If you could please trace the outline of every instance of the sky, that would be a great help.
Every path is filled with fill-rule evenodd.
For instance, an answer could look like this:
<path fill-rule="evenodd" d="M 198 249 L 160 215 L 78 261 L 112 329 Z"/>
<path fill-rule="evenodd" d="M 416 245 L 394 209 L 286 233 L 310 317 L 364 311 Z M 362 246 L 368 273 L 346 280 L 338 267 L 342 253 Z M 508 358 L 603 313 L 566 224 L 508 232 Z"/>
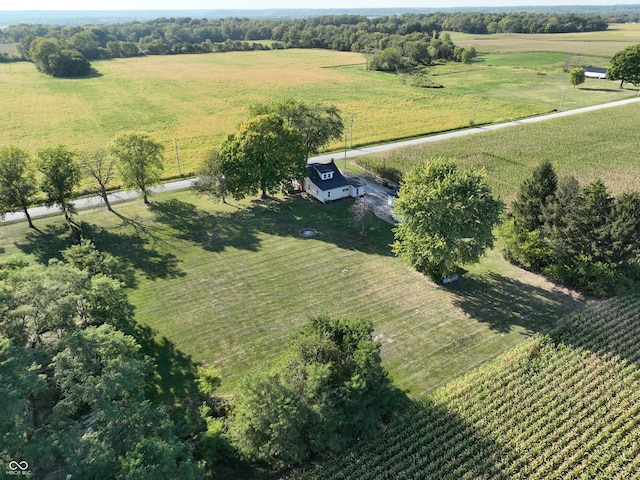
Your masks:
<path fill-rule="evenodd" d="M 231 1 L 215 0 L 23 0 L 13 1 L 1 0 L 4 5 L 0 5 L 0 10 L 159 10 L 218 9 L 258 9 L 297 8 L 388 8 L 419 7 L 438 8 L 467 7 L 549 5 L 599 5 L 640 4 L 640 0 L 500 0 L 308 0 L 304 2 L 297 0 L 235 0 Z"/>

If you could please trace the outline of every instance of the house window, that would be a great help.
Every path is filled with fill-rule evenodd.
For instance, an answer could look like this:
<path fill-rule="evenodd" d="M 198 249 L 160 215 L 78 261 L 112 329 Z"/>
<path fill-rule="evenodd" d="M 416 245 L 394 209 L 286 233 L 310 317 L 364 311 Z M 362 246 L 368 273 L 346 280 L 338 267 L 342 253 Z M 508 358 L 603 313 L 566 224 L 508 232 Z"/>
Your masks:
<path fill-rule="evenodd" d="M 327 198 L 330 198 L 331 192 L 329 192 L 331 191 L 327 192 Z"/>
<path fill-rule="evenodd" d="M 324 180 L 332 179 L 333 177 L 333 172 L 325 172 L 321 174 L 321 179 Z"/>

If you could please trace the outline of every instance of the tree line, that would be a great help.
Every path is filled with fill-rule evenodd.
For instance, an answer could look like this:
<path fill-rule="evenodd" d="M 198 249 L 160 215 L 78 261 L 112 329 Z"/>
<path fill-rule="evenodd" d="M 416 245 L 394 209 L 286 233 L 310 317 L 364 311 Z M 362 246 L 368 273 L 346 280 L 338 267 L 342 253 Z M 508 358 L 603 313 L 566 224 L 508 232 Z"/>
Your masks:
<path fill-rule="evenodd" d="M 601 180 L 597 179 L 582 187 L 574 177 L 559 178 L 550 162 L 544 162 L 534 170 L 531 177 L 521 185 L 506 222 L 502 228 L 505 255 L 513 262 L 535 272 L 539 272 L 560 283 L 599 297 L 607 297 L 632 288 L 640 279 L 640 192 L 625 192 L 614 198 Z"/>
<path fill-rule="evenodd" d="M 474 34 L 517 33 L 527 34 L 540 33 L 565 33 L 602 31 L 608 29 L 608 21 L 600 15 L 579 14 L 571 13 L 533 13 L 529 12 L 499 13 L 456 13 L 448 15 L 442 21 L 443 30 Z"/>
<path fill-rule="evenodd" d="M 185 18 L 162 18 L 143 23 L 137 22 L 107 25 L 67 26 L 43 25 L 16 25 L 0 30 L 0 41 L 17 43 L 21 59 L 34 62 L 40 71 L 55 76 L 73 76 L 86 75 L 92 60 L 150 55 L 183 54 L 287 48 L 317 48 L 373 54 L 393 47 L 408 64 L 429 63 L 437 59 L 461 61 L 461 50 L 456 51 L 450 38 L 439 38 L 442 28 L 442 16 L 435 14 L 404 14 L 406 15 L 371 18 L 360 15 L 332 15 L 290 20 L 278 20 L 231 18 L 213 20 Z M 86 62 L 81 65 L 82 57 Z"/>
<path fill-rule="evenodd" d="M 601 16 L 565 13 L 557 14 L 533 13 L 432 13 L 428 14 L 408 14 L 370 18 L 362 15 L 329 15 L 297 19 L 254 19 L 233 17 L 222 19 L 162 18 L 146 22 L 134 22 L 106 25 L 67 26 L 53 25 L 16 25 L 0 30 L 0 41 L 17 43 L 21 59 L 34 62 L 40 71 L 56 77 L 87 75 L 90 71 L 90 61 L 111 58 L 123 58 L 145 55 L 187 54 L 289 48 L 315 48 L 359 52 L 370 55 L 369 68 L 391 71 L 419 64 L 429 64 L 436 60 L 470 61 L 475 55 L 463 57 L 464 49 L 453 44 L 448 36 L 440 35 L 445 30 L 478 34 L 503 33 L 555 33 L 605 30 L 608 24 Z M 1 61 L 10 61 L 11 57 L 4 55 Z"/>
<path fill-rule="evenodd" d="M 73 202 L 77 188 L 83 176 L 89 178 L 92 184 L 89 190 L 101 196 L 108 210 L 112 211 L 107 192 L 109 187 L 118 179 L 124 187 L 136 189 L 142 194 L 144 202 L 149 203 L 150 189 L 159 183 L 163 169 L 162 145 L 145 134 L 128 132 L 116 136 L 108 150 L 96 150 L 92 152 L 77 152 L 62 144 L 38 150 L 34 162 L 28 152 L 18 147 L 8 146 L 0 147 L 0 217 L 4 218 L 7 213 L 16 211 L 23 212 L 30 228 L 36 229 L 28 209 L 42 199 L 47 207 L 58 206 L 62 212 L 73 235 L 77 235 L 77 227 L 72 219 L 75 209 Z"/>

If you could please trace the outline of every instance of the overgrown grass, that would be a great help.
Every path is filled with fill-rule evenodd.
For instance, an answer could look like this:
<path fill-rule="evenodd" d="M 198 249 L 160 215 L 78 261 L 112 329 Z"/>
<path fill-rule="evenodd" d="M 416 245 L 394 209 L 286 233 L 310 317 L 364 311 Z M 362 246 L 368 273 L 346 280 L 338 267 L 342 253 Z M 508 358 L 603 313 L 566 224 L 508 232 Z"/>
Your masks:
<path fill-rule="evenodd" d="M 613 108 L 531 124 L 522 125 L 395 150 L 374 156 L 363 157 L 357 161 L 367 168 L 378 168 L 384 166 L 406 172 L 419 162 L 436 157 L 443 156 L 464 164 L 484 168 L 487 173 L 487 180 L 493 191 L 504 200 L 512 200 L 518 187 L 537 165 L 546 160 L 551 162 L 559 175 L 573 175 L 584 184 L 599 178 L 615 193 L 637 189 L 640 182 L 640 161 L 637 154 L 637 147 L 640 137 L 637 121 L 640 110 L 639 104 L 625 106 Z"/>
<path fill-rule="evenodd" d="M 557 317 L 584 304 L 581 299 L 532 274 L 511 266 L 495 252 L 462 276 L 462 281 L 446 288 L 433 284 L 391 255 L 388 244 L 392 241 L 391 225 L 377 219 L 362 238 L 348 213 L 349 200 L 324 205 L 300 197 L 225 205 L 216 204 L 185 191 L 158 195 L 149 209 L 139 201 L 116 205 L 119 216 L 100 211 L 83 211 L 79 216 L 84 232 L 95 241 L 98 248 L 110 252 L 122 261 L 121 277 L 127 283 L 138 320 L 156 329 L 197 361 L 217 365 L 223 378 L 222 393 L 232 393 L 245 373 L 273 359 L 310 316 L 325 313 L 333 317 L 372 317 L 377 337 L 382 343 L 383 364 L 391 373 L 394 383 L 415 398 L 422 398 L 432 390 L 516 344 L 529 335 L 549 328 Z M 7 254 L 24 251 L 44 263 L 69 243 L 60 217 L 36 220 L 44 235 L 31 233 L 23 223 L 4 225 L 0 231 L 0 244 Z M 314 228 L 319 234 L 306 240 L 298 234 L 301 228 Z"/>

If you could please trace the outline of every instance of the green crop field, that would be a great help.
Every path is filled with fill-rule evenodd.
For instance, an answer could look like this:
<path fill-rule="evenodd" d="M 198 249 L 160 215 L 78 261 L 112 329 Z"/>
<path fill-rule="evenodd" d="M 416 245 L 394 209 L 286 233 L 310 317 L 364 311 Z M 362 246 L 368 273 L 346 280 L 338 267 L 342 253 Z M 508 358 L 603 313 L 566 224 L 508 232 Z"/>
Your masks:
<path fill-rule="evenodd" d="M 573 175 L 584 184 L 599 178 L 615 193 L 636 189 L 640 183 L 640 159 L 637 154 L 637 147 L 640 137 L 637 121 L 640 111 L 640 103 L 626 106 L 611 108 L 532 124 L 520 125 L 498 130 L 394 150 L 373 156 L 361 157 L 357 162 L 369 169 L 384 166 L 407 172 L 417 162 L 441 156 L 453 159 L 465 165 L 472 165 L 486 170 L 488 182 L 495 193 L 505 200 L 512 200 L 520 184 L 540 162 L 547 160 L 552 163 L 560 175 Z"/>
<path fill-rule="evenodd" d="M 567 75 L 557 70 L 560 55 L 531 53 L 532 46 L 527 37 L 528 53 L 509 57 L 486 55 L 473 64 L 436 65 L 427 69 L 427 77 L 444 88 L 416 88 L 409 76 L 367 71 L 362 54 L 319 50 L 286 50 L 197 55 L 156 56 L 95 62 L 96 76 L 79 79 L 55 79 L 39 74 L 31 63 L 0 64 L 0 86 L 3 92 L 3 115 L 0 119 L 0 145 L 17 145 L 34 154 L 40 148 L 61 143 L 80 150 L 104 148 L 117 133 L 127 130 L 148 132 L 165 146 L 166 176 L 194 173 L 208 149 L 213 148 L 247 116 L 249 105 L 292 97 L 309 102 L 317 101 L 337 105 L 345 117 L 348 135 L 351 139 L 350 119 L 353 115 L 353 142 L 356 146 L 462 128 L 470 123 L 483 124 L 540 114 L 557 108 L 567 84 Z M 618 89 L 616 83 L 589 80 L 580 88 L 567 93 L 563 107 L 572 108 L 626 98 L 636 93 L 631 89 Z M 600 42 L 586 42 L 585 54 L 598 55 Z M 328 148 L 337 151 L 344 143 L 337 142 Z"/>
<path fill-rule="evenodd" d="M 158 195 L 150 210 L 139 201 L 116 205 L 119 216 L 105 212 L 85 211 L 78 216 L 87 234 L 102 249 L 122 260 L 121 276 L 126 280 L 138 320 L 155 328 L 196 360 L 217 365 L 223 378 L 222 393 L 233 392 L 243 374 L 274 358 L 310 316 L 326 313 L 335 317 L 372 317 L 381 344 L 383 360 L 395 383 L 415 398 L 422 398 L 438 386 L 484 362 L 536 332 L 545 330 L 561 315 L 582 305 L 584 300 L 504 261 L 497 252 L 493 252 L 479 265 L 470 268 L 463 281 L 446 289 L 435 285 L 390 254 L 391 225 L 377 219 L 364 239 L 349 218 L 349 200 L 325 205 L 297 197 L 266 202 L 251 201 L 235 205 L 220 205 L 185 192 Z M 0 229 L 0 244 L 7 254 L 23 251 L 44 262 L 62 249 L 69 239 L 61 217 L 35 220 L 45 235 L 30 233 L 24 223 L 7 224 Z M 298 233 L 301 228 L 316 228 L 318 236 L 304 240 Z"/>
<path fill-rule="evenodd" d="M 319 466 L 287 475 L 288 480 L 387 479 L 556 479 L 579 478 L 640 479 L 640 366 L 640 297 L 628 297 L 608 301 L 586 309 L 562 321 L 561 326 L 552 336 L 536 335 L 489 363 L 438 390 L 426 402 L 413 404 L 386 426 L 373 441 L 360 444 L 343 455 L 326 458 Z"/>

